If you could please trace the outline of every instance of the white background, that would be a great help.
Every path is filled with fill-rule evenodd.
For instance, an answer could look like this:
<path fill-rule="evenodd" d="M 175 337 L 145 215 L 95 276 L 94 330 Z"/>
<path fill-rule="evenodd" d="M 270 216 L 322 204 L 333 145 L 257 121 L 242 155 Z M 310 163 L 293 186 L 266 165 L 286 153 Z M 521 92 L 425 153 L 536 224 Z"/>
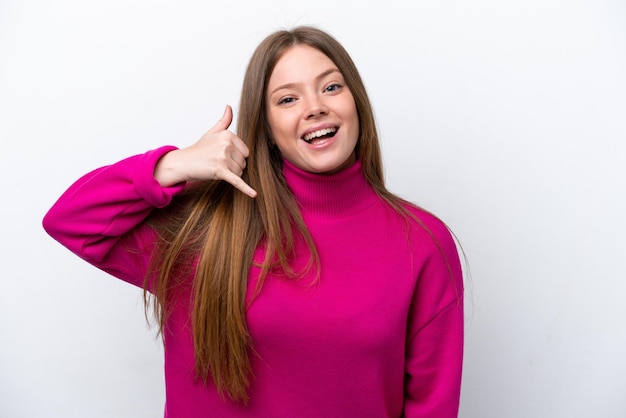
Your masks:
<path fill-rule="evenodd" d="M 110 277 L 76 258 L 46 235 L 39 224 L 46 210 L 72 181 L 90 169 L 165 144 L 190 145 L 221 116 L 225 103 L 237 109 L 243 69 L 255 45 L 274 29 L 312 23 L 334 34 L 352 54 L 370 93 L 381 133 L 389 189 L 438 214 L 456 233 L 469 259 L 467 332 L 461 418 L 626 417 L 626 242 L 626 6 L 623 1 L 481 0 L 351 2 L 325 1 L 158 1 L 0 0 L 0 173 L 2 181 L 0 321 L 0 417 L 161 417 L 164 397 L 161 344 L 144 320 L 140 291 Z"/>

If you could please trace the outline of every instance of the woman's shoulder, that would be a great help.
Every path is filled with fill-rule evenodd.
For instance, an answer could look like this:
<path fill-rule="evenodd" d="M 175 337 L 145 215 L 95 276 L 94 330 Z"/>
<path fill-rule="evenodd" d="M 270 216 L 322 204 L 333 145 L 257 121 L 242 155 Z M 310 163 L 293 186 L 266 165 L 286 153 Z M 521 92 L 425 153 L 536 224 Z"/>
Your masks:
<path fill-rule="evenodd" d="M 420 238 L 426 235 L 430 236 L 437 244 L 446 247 L 451 246 L 455 246 L 453 234 L 449 226 L 440 216 L 429 210 L 406 200 L 402 200 L 402 206 L 408 213 L 408 218 L 412 227 L 411 230 Z"/>
<path fill-rule="evenodd" d="M 401 204 L 403 208 L 409 212 L 412 216 L 416 218 L 422 222 L 432 226 L 438 228 L 442 227 L 447 229 L 446 225 L 443 219 L 437 214 L 425 207 L 404 199 L 400 199 Z"/>

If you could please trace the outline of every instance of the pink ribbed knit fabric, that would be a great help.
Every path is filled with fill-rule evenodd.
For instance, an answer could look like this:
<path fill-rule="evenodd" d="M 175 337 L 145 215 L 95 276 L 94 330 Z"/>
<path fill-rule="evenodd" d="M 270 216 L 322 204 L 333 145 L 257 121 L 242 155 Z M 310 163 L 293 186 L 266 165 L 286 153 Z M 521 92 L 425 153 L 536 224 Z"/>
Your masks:
<path fill-rule="evenodd" d="M 312 274 L 297 281 L 274 276 L 267 277 L 260 294 L 250 301 L 247 317 L 256 352 L 251 358 L 254 376 L 249 392 L 251 399 L 248 408 L 219 397 L 215 389 L 194 380 L 193 346 L 189 324 L 189 295 L 183 290 L 178 298 L 165 337 L 166 417 L 325 417 L 457 417 L 463 348 L 463 305 L 461 272 L 456 247 L 448 231 L 436 217 L 409 205 L 409 209 L 421 222 L 407 222 L 376 195 L 363 176 L 360 162 L 334 175 L 320 175 L 304 172 L 285 161 L 284 176 L 299 204 L 319 252 L 321 267 L 319 280 L 314 283 Z M 45 216 L 44 225 L 49 234 L 85 260 L 123 280 L 142 286 L 154 233 L 141 223 L 153 208 L 166 206 L 183 187 L 162 188 L 151 176 L 157 159 L 173 147 L 164 147 L 91 172 L 71 186 Z M 309 256 L 302 242 L 298 242 L 296 266 L 305 266 Z M 250 272 L 249 289 L 253 289 L 259 272 L 254 266 Z M 260 261 L 264 250 L 258 248 L 255 257 Z"/>

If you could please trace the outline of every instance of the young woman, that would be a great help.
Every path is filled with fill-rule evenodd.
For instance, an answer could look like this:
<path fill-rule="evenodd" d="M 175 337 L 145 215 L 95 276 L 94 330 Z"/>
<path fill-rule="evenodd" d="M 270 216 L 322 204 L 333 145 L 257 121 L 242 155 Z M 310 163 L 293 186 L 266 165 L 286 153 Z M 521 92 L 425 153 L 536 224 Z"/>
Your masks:
<path fill-rule="evenodd" d="M 345 49 L 330 35 L 310 26 L 270 34 L 255 50 L 244 77 L 236 135 L 228 130 L 233 114 L 228 105 L 222 118 L 198 142 L 184 149 L 168 145 L 92 171 L 74 183 L 48 212 L 43 223 L 49 234 L 83 259 L 125 281 L 144 288 L 158 319 L 165 347 L 166 417 L 457 417 L 463 353 L 463 284 L 457 249 L 446 226 L 435 216 L 393 195 L 385 188 L 379 143 L 371 106 L 357 69 Z"/>

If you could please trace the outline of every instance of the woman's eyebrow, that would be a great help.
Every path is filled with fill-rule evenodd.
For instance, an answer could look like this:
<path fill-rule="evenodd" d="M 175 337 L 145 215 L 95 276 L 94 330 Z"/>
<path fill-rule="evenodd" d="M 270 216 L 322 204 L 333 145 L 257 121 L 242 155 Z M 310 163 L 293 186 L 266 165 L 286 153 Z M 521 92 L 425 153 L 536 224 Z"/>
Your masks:
<path fill-rule="evenodd" d="M 271 95 L 280 90 L 284 89 L 288 89 L 292 88 L 296 86 L 301 83 L 287 83 L 282 85 L 281 85 L 276 88 L 269 93 Z M 315 79 L 317 81 L 335 72 L 339 72 L 340 71 L 336 68 L 331 68 L 329 69 L 324 71 L 318 75 Z"/>

